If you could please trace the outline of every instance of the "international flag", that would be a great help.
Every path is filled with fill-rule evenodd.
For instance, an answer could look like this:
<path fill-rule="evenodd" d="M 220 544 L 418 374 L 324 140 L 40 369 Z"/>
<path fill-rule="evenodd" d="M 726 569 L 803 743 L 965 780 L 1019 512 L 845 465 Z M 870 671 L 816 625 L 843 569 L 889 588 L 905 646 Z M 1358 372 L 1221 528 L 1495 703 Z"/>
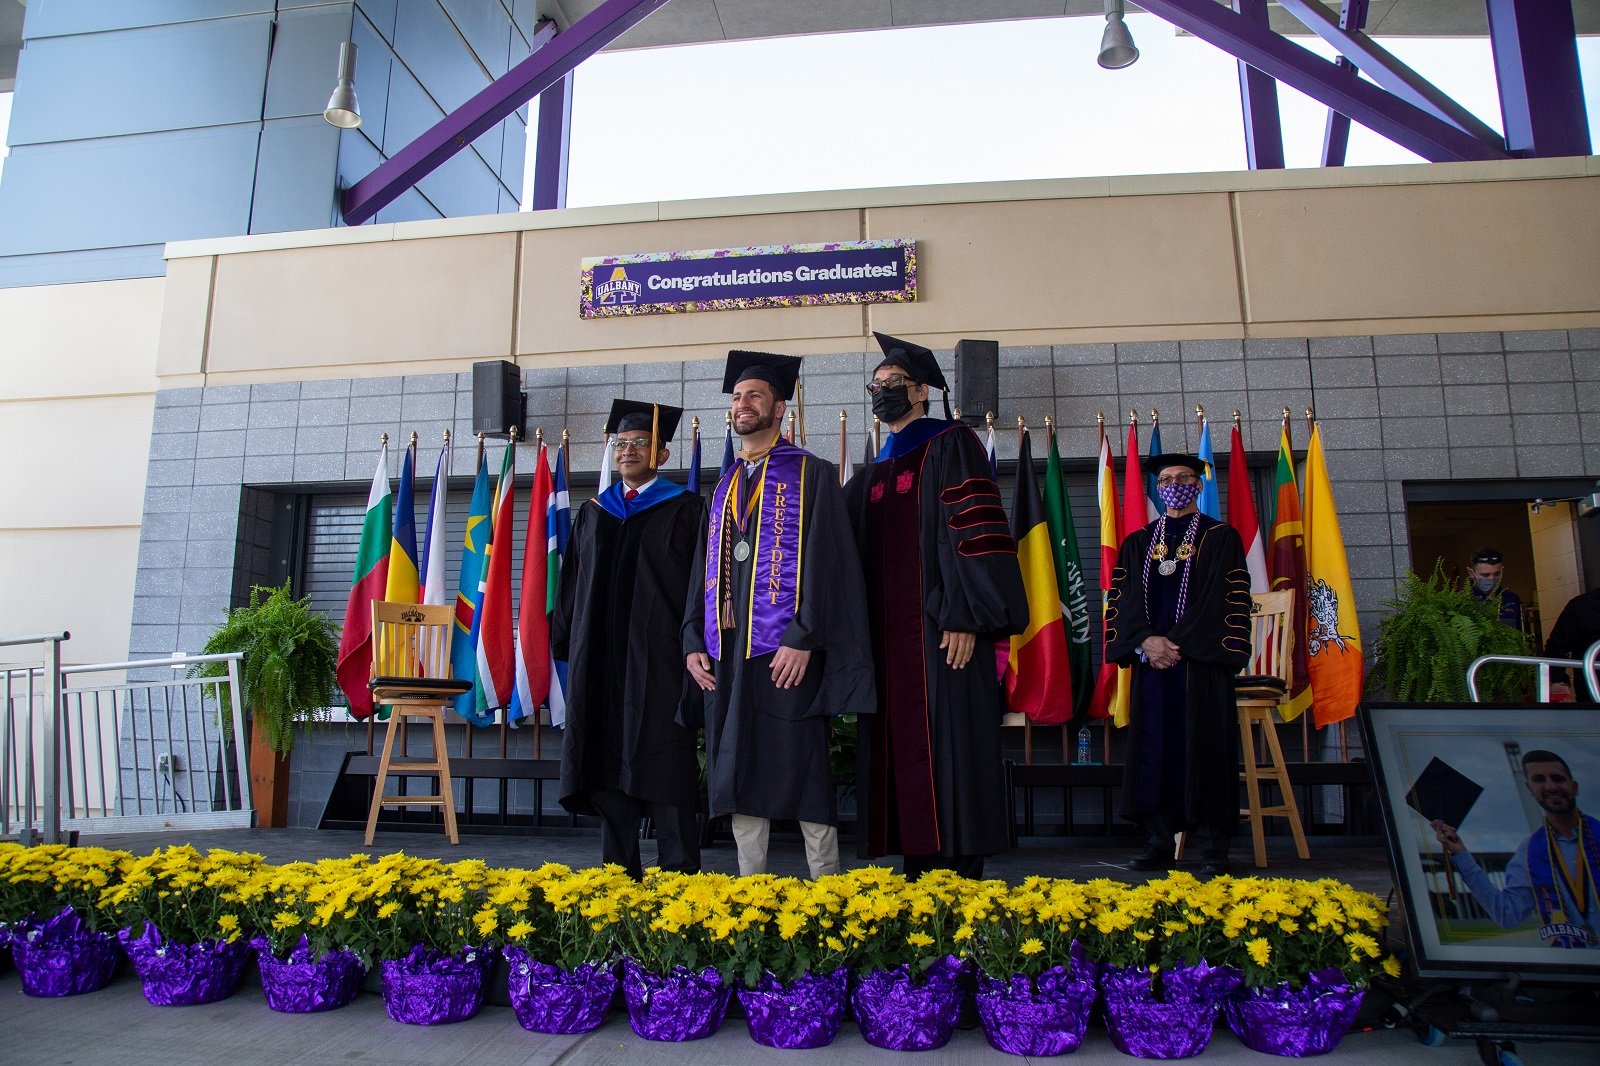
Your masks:
<path fill-rule="evenodd" d="M 558 600 L 560 573 L 571 530 L 571 513 L 567 472 L 566 449 L 564 445 L 558 452 L 553 475 L 553 485 L 545 517 L 547 582 L 546 611 L 553 614 Z M 550 688 L 547 700 L 553 727 L 564 727 L 566 720 L 567 661 L 552 659 Z"/>
<path fill-rule="evenodd" d="M 493 719 L 479 716 L 477 709 L 476 683 L 477 673 L 477 647 L 480 627 L 483 581 L 488 552 L 492 495 L 485 457 L 480 445 L 472 497 L 470 503 L 459 573 L 452 639 L 452 672 L 455 679 L 474 682 L 474 689 L 456 698 L 455 707 L 460 716 L 476 725 L 489 725 Z"/>
<path fill-rule="evenodd" d="M 1131 419 L 1128 428 L 1124 465 L 1121 536 L 1125 537 L 1142 528 L 1157 516 L 1149 516 L 1149 497 L 1146 491 L 1146 483 L 1140 458 L 1137 423 Z"/>
<path fill-rule="evenodd" d="M 1219 521 L 1222 517 L 1213 446 L 1208 419 L 1202 418 L 1197 456 L 1205 463 L 1205 470 L 1201 484 L 1201 491 L 1196 504 L 1200 512 Z"/>
<path fill-rule="evenodd" d="M 725 475 L 732 466 L 735 460 L 735 451 L 732 439 L 731 420 L 725 432 L 725 444 L 719 472 L 719 482 L 721 475 Z"/>
<path fill-rule="evenodd" d="M 1102 431 L 1100 438 L 1098 489 L 1100 517 L 1100 586 L 1102 593 L 1102 619 L 1103 623 L 1122 535 L 1116 490 L 1116 482 L 1109 436 Z M 1121 668 L 1103 658 L 1090 711 L 1091 717 L 1110 718 L 1116 726 L 1124 726 L 1128 723 L 1131 692 L 1131 668 Z"/>
<path fill-rule="evenodd" d="M 1051 538 L 1034 473 L 1029 434 L 1024 429 L 1020 440 L 1012 523 L 1012 530 L 1029 608 L 1029 620 L 1025 631 L 1010 638 L 1010 655 L 1004 678 L 1008 707 L 1041 724 L 1058 724 L 1072 717 L 1072 680 Z"/>
<path fill-rule="evenodd" d="M 395 502 L 384 599 L 390 602 L 419 603 L 419 576 L 414 497 L 414 446 L 404 450 L 398 496 Z"/>
<path fill-rule="evenodd" d="M 687 476 L 687 491 L 692 494 L 699 495 L 701 491 L 701 441 L 698 423 L 696 418 L 692 428 L 692 440 L 690 460 Z"/>
<path fill-rule="evenodd" d="M 393 502 L 387 474 L 387 441 L 381 447 L 366 506 L 352 587 L 348 595 L 336 670 L 337 679 L 350 705 L 351 714 L 358 719 L 371 717 L 373 706 L 368 684 L 371 676 L 372 602 L 382 599 L 386 588 L 389 562 L 389 545 L 393 535 Z"/>
<path fill-rule="evenodd" d="M 1227 521 L 1239 535 L 1244 546 L 1252 593 L 1268 592 L 1271 588 L 1263 544 L 1240 428 L 1236 425 L 1232 428 L 1229 472 L 1230 486 Z"/>
<path fill-rule="evenodd" d="M 1155 521 L 1165 510 L 1157 488 L 1157 479 L 1154 474 L 1146 473 L 1145 478 L 1148 521 Z M 1153 419 L 1148 454 L 1152 457 L 1163 454 L 1159 422 Z"/>
<path fill-rule="evenodd" d="M 1043 492 L 1045 516 L 1052 547 L 1069 660 L 1073 703 L 1072 716 L 1078 719 L 1087 713 L 1092 697 L 1092 666 L 1091 623 L 1080 554 L 1070 502 L 1062 470 L 1056 438 L 1052 432 Z"/>
<path fill-rule="evenodd" d="M 611 434 L 607 433 L 604 437 L 600 462 L 600 468 L 596 496 L 601 495 L 609 488 L 612 477 L 612 459 Z"/>
<path fill-rule="evenodd" d="M 1314 423 L 1306 458 L 1305 481 L 1304 540 L 1307 572 L 1308 628 L 1299 631 L 1305 639 L 1316 727 L 1320 728 L 1353 716 L 1363 688 L 1364 670 L 1359 627 L 1346 552 L 1339 525 L 1318 425 Z"/>
<path fill-rule="evenodd" d="M 551 668 L 547 586 L 549 579 L 545 529 L 553 488 L 553 479 L 546 446 L 539 442 L 533 483 L 529 498 L 523 560 L 521 592 L 514 637 L 515 659 L 515 685 L 507 718 L 511 724 L 535 714 L 549 693 Z"/>
<path fill-rule="evenodd" d="M 1272 590 L 1290 589 L 1295 591 L 1291 622 L 1295 633 L 1306 634 L 1307 628 L 1304 534 L 1288 424 L 1286 418 L 1282 426 L 1275 478 L 1275 508 L 1270 540 L 1269 569 Z M 1294 720 L 1312 704 L 1313 695 L 1304 640 L 1297 640 L 1293 648 L 1290 698 L 1279 706 L 1284 721 Z"/>
<path fill-rule="evenodd" d="M 445 566 L 446 515 L 449 469 L 449 441 L 442 446 L 432 487 L 425 535 L 422 548 L 420 603 L 443 606 L 447 601 Z"/>
<path fill-rule="evenodd" d="M 995 432 L 991 421 L 987 428 L 985 444 L 985 451 L 992 478 L 997 478 L 997 452 Z"/>
<path fill-rule="evenodd" d="M 509 705 L 515 680 L 511 573 L 513 554 L 514 491 L 514 443 L 508 443 L 505 449 L 501 473 L 497 481 L 492 506 L 491 532 L 484 574 L 482 598 L 478 614 L 477 667 L 477 717 L 491 716 L 494 711 Z"/>

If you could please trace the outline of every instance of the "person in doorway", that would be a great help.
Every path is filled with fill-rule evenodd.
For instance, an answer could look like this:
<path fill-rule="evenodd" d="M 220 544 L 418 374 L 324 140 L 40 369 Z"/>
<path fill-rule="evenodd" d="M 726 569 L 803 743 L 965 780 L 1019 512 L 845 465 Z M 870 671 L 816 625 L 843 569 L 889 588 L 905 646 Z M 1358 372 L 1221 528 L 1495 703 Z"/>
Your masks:
<path fill-rule="evenodd" d="M 1119 814 L 1142 825 L 1149 835 L 1148 848 L 1128 864 L 1138 870 L 1168 870 L 1174 863 L 1176 833 L 1195 831 L 1205 876 L 1228 873 L 1228 851 L 1238 818 L 1238 737 L 1234 678 L 1248 661 L 1251 643 L 1249 575 L 1240 538 L 1232 527 L 1199 513 L 1196 504 L 1206 463 L 1191 454 L 1164 454 L 1145 461 L 1165 508 L 1160 518 L 1124 539 L 1116 562 L 1106 613 L 1106 660 L 1133 668 L 1129 736 Z"/>
<path fill-rule="evenodd" d="M 878 680 L 879 713 L 858 730 L 860 849 L 864 858 L 900 853 L 906 877 L 945 867 L 965 877 L 982 878 L 985 858 L 1009 847 L 1009 807 L 1004 789 L 1000 734 L 1003 696 L 994 668 L 996 642 L 1027 628 L 1029 612 L 1012 534 L 983 446 L 969 426 L 950 419 L 947 395 L 944 419 L 929 416 L 929 386 L 949 392 L 933 351 L 911 342 L 875 333 L 883 354 L 867 385 L 874 412 L 890 432 L 876 460 L 847 485 L 847 499 L 867 575 L 872 647 Z"/>
<path fill-rule="evenodd" d="M 642 877 L 641 818 L 650 817 L 655 825 L 661 869 L 691 872 L 701 868 L 698 825 L 697 692 L 683 673 L 678 631 L 705 512 L 703 500 L 657 474 L 681 415 L 679 408 L 618 399 L 606 424 L 620 479 L 579 509 L 562 567 L 557 604 L 550 620 L 553 656 L 569 661 L 569 712 L 563 738 L 559 802 L 571 812 L 598 815 L 601 820 L 601 858 Z"/>
<path fill-rule="evenodd" d="M 1571 598 L 1557 618 L 1546 642 L 1545 652 L 1549 657 L 1581 660 L 1589 648 L 1600 639 L 1600 587 Z M 1572 676 L 1570 684 L 1553 686 L 1551 693 L 1559 698 L 1575 698 L 1578 702 L 1593 703 L 1594 698 L 1585 679 L 1579 676 Z M 1576 671 L 1566 672 L 1575 675 Z"/>
<path fill-rule="evenodd" d="M 767 872 L 770 823 L 776 819 L 799 821 L 812 878 L 840 872 L 835 786 L 829 758 L 832 716 L 872 713 L 875 703 L 861 574 L 844 509 L 835 466 L 782 438 L 780 429 L 799 374 L 800 358 L 735 350 L 729 354 L 723 389 L 730 394 L 733 428 L 743 443 L 737 459 L 721 477 L 702 529 L 682 632 L 682 656 L 690 675 L 704 692 L 709 809 L 712 816 L 731 815 L 741 876 Z"/>
<path fill-rule="evenodd" d="M 1497 597 L 1499 618 L 1502 623 L 1521 631 L 1523 627 L 1522 602 L 1517 594 L 1502 586 L 1505 567 L 1502 553 L 1497 549 L 1485 546 L 1474 553 L 1468 572 L 1473 597 L 1481 602 L 1488 602 Z"/>
<path fill-rule="evenodd" d="M 1506 868 L 1504 888 L 1496 887 L 1461 840 L 1456 828 L 1436 819 L 1431 826 L 1473 897 L 1502 928 L 1514 928 L 1537 911 L 1540 939 L 1550 947 L 1600 948 L 1600 893 L 1594 877 L 1600 874 L 1600 820 L 1582 813 L 1577 806 L 1578 785 L 1564 758 L 1546 749 L 1526 751 L 1521 760 L 1525 785 L 1545 814 L 1544 824 L 1516 849 Z"/>

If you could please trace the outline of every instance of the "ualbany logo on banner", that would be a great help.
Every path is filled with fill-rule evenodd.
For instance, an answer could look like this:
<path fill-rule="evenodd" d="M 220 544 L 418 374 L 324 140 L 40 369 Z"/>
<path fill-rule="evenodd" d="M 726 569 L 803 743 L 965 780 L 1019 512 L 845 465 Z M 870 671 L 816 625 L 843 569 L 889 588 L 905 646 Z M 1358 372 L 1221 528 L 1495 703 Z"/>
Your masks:
<path fill-rule="evenodd" d="M 595 287 L 595 300 L 602 305 L 636 304 L 644 288 L 638 283 L 629 279 L 623 266 L 615 266 L 611 274 L 610 280 Z"/>

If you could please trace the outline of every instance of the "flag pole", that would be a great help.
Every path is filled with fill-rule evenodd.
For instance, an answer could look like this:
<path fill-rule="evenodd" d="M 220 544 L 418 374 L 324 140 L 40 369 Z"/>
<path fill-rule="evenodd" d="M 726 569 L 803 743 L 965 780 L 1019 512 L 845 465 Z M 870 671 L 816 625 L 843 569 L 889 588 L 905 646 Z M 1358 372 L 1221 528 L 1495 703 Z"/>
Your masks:
<path fill-rule="evenodd" d="M 847 409 L 841 408 L 839 414 L 840 431 L 839 436 L 839 444 L 838 469 L 842 486 L 844 474 L 843 473 L 847 457 Z"/>
<path fill-rule="evenodd" d="M 1069 723 L 1063 722 L 1060 727 L 1062 746 L 1062 765 L 1071 764 L 1071 749 L 1069 739 Z M 1054 447 L 1054 420 L 1053 413 L 1045 413 L 1044 420 L 1047 439 L 1050 447 Z M 1065 492 L 1065 487 L 1063 483 L 1061 491 Z M 1048 467 L 1047 469 L 1047 485 L 1048 483 Z"/>
<path fill-rule="evenodd" d="M 1024 735 L 1024 765 L 1033 765 L 1033 748 L 1032 721 L 1025 714 L 1023 723 Z M 1020 413 L 1016 416 L 1017 430 L 1017 447 L 1020 465 L 1022 443 L 1026 430 L 1025 417 Z M 1010 663 L 1007 669 L 1015 669 L 1016 664 Z"/>
<path fill-rule="evenodd" d="M 1105 754 L 1105 759 L 1108 764 L 1110 759 L 1111 719 L 1109 715 L 1101 720 L 1102 744 L 1102 750 Z M 1097 458 L 1105 443 L 1105 428 L 1106 418 L 1103 410 L 1097 412 Z M 1102 665 L 1104 662 L 1104 634 L 1102 629 Z M 1102 593 L 1102 617 L 1103 611 L 1104 593 Z"/>
<path fill-rule="evenodd" d="M 1196 421 L 1197 441 L 1205 426 L 1205 417 L 1203 405 L 1196 404 L 1195 411 Z"/>
<path fill-rule="evenodd" d="M 874 448 L 873 449 L 875 458 L 881 451 L 882 446 L 881 439 L 881 419 L 874 414 L 872 435 Z"/>

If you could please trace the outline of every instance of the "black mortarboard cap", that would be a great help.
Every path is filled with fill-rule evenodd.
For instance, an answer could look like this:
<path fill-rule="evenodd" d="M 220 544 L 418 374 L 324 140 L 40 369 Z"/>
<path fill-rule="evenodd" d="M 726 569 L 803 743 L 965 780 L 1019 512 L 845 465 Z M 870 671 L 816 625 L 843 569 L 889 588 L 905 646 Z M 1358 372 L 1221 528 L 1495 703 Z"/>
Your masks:
<path fill-rule="evenodd" d="M 732 350 L 728 355 L 723 386 L 724 393 L 732 393 L 738 382 L 750 379 L 762 380 L 771 385 L 777 400 L 788 401 L 793 397 L 803 358 L 772 353 Z"/>
<path fill-rule="evenodd" d="M 1159 476 L 1161 470 L 1169 467 L 1180 466 L 1188 467 L 1199 477 L 1205 477 L 1207 465 L 1205 461 L 1194 455 L 1185 453 L 1173 453 L 1169 452 L 1147 458 L 1143 464 L 1144 471 L 1151 476 Z"/>
<path fill-rule="evenodd" d="M 884 358 L 879 365 L 891 365 L 904 368 L 917 384 L 933 386 L 948 393 L 949 388 L 934 353 L 926 347 L 874 331 L 874 336 L 884 353 Z"/>
<path fill-rule="evenodd" d="M 1429 821 L 1439 820 L 1454 828 L 1460 828 L 1484 788 L 1441 759 L 1433 757 L 1406 794 L 1405 803 Z"/>
<path fill-rule="evenodd" d="M 606 434 L 614 434 L 623 430 L 651 430 L 653 422 L 658 417 L 657 431 L 658 435 L 657 449 L 671 441 L 683 413 L 681 408 L 662 404 L 618 398 L 614 400 L 605 429 Z"/>

